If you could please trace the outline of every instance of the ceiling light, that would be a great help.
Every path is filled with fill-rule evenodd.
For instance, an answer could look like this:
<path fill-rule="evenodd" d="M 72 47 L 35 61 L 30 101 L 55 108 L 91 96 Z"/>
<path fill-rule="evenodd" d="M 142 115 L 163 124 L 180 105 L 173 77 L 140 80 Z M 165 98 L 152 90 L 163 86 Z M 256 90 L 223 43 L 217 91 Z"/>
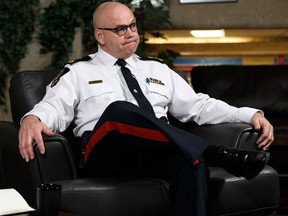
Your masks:
<path fill-rule="evenodd" d="M 223 29 L 219 30 L 193 30 L 190 32 L 192 36 L 199 38 L 205 38 L 220 37 L 224 37 L 225 35 L 225 33 Z"/>

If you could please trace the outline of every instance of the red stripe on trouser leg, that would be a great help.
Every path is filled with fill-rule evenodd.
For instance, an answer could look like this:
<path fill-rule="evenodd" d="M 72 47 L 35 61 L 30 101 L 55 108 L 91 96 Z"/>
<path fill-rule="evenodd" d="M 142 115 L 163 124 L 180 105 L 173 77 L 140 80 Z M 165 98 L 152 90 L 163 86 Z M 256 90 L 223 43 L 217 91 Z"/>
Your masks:
<path fill-rule="evenodd" d="M 158 141 L 165 142 L 169 142 L 169 141 L 163 133 L 157 130 L 143 128 L 112 121 L 107 121 L 102 125 L 93 133 L 88 142 L 86 145 L 86 150 L 84 156 L 84 162 L 86 162 L 88 158 L 89 153 L 90 153 L 95 145 L 106 135 L 111 131 L 115 130 L 122 134 L 133 135 L 137 137 L 142 138 Z"/>
<path fill-rule="evenodd" d="M 199 164 L 201 162 L 198 160 L 194 160 L 193 165 L 195 166 Z"/>

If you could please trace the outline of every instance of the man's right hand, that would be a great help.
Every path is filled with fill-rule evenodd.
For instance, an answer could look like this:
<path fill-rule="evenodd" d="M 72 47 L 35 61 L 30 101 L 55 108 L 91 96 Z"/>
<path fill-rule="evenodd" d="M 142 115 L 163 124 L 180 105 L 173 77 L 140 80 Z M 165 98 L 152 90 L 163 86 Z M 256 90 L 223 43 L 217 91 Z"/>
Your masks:
<path fill-rule="evenodd" d="M 35 140 L 37 143 L 41 154 L 45 153 L 44 141 L 43 143 L 42 133 L 46 134 L 46 135 L 50 136 L 54 135 L 54 132 L 49 129 L 46 125 L 41 122 L 37 116 L 32 115 L 28 115 L 22 120 L 21 125 L 18 136 L 19 142 L 19 147 L 20 153 L 23 159 L 27 162 L 30 160 L 34 159 L 34 154 L 33 147 L 32 145 Z"/>

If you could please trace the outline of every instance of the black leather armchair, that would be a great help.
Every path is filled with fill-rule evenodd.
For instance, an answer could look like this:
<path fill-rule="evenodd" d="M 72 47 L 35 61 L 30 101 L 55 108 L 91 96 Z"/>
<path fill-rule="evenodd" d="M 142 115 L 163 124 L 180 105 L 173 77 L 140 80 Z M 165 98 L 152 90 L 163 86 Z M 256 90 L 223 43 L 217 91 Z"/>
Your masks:
<path fill-rule="evenodd" d="M 44 156 L 40 154 L 36 144 L 34 145 L 36 156 L 34 160 L 28 163 L 24 162 L 19 153 L 18 144 L 18 132 L 20 118 L 36 104 L 44 96 L 46 85 L 54 78 L 58 71 L 26 71 L 18 73 L 12 77 L 9 89 L 13 122 L 0 122 L 0 135 L 1 139 L 0 146 L 0 188 L 8 188 L 12 187 L 19 191 L 32 207 L 36 207 L 36 185 L 41 183 L 54 182 L 61 184 L 63 189 L 61 210 L 78 215 L 95 215 L 99 216 L 126 215 L 145 215 L 152 216 L 169 215 L 170 206 L 169 195 L 169 186 L 165 181 L 158 179 L 88 179 L 81 175 L 77 167 L 77 146 L 71 137 L 71 130 L 51 137 L 44 136 L 46 151 Z M 279 189 L 278 174 L 272 167 L 267 166 L 256 178 L 249 180 L 229 174 L 223 168 L 215 167 L 210 167 L 209 198 L 209 210 L 211 215 L 233 215 L 250 214 L 257 215 L 261 214 L 268 215 L 276 211 L 278 205 Z M 258 135 L 249 124 L 228 124 L 197 126 L 189 124 L 179 125 L 184 129 L 205 138 L 213 144 L 224 145 L 237 148 L 256 149 L 255 142 Z"/>

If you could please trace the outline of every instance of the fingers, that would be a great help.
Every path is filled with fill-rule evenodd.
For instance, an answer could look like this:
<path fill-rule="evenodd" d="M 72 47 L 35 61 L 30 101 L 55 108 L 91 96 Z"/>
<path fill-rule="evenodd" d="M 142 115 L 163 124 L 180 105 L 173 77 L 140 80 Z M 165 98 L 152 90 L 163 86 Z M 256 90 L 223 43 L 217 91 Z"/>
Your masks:
<path fill-rule="evenodd" d="M 35 155 L 34 156 L 33 143 L 35 142 L 37 143 L 40 153 L 43 154 L 45 153 L 45 148 L 42 136 L 42 132 L 46 133 L 48 135 L 53 135 L 54 133 L 45 126 L 37 117 L 33 116 L 27 116 L 29 117 L 25 117 L 22 123 L 20 128 L 18 137 L 19 141 L 19 150 L 21 155 L 23 159 L 27 162 L 34 159 Z"/>
<path fill-rule="evenodd" d="M 46 153 L 45 152 L 44 142 L 43 141 L 41 132 L 33 134 L 29 134 L 25 131 L 22 131 L 19 136 L 19 147 L 20 153 L 23 159 L 27 162 L 34 159 L 34 154 L 33 143 L 36 142 L 39 148 L 40 153 L 42 154 Z M 21 129 L 20 130 L 21 132 Z"/>
<path fill-rule="evenodd" d="M 45 153 L 45 147 L 43 139 L 42 134 L 37 134 L 37 137 L 35 137 L 35 140 L 38 146 L 40 153 L 43 154 Z M 42 125 L 42 132 L 47 135 L 50 136 L 54 135 L 54 132 L 49 129 L 48 127 L 43 124 Z"/>
<path fill-rule="evenodd" d="M 53 136 L 55 133 L 51 130 L 45 125 L 43 123 L 43 133 L 49 136 Z"/>
<path fill-rule="evenodd" d="M 262 133 L 258 139 L 257 142 L 258 147 L 266 151 L 273 142 L 274 140 L 274 130 L 272 125 L 269 124 L 271 123 L 265 123 L 267 124 L 262 125 Z"/>
<path fill-rule="evenodd" d="M 20 127 L 19 135 L 18 140 L 19 138 L 19 147 L 20 153 L 23 159 L 27 162 L 30 160 L 31 160 L 34 158 L 33 145 L 32 147 L 33 139 L 31 136 L 27 136 L 25 131 L 21 130 L 21 128 Z"/>
<path fill-rule="evenodd" d="M 265 127 L 264 126 L 263 131 L 261 135 L 258 139 L 257 141 L 258 147 L 264 150 L 268 150 L 269 146 L 274 142 L 274 136 L 273 127 L 271 126 L 267 127 Z"/>
<path fill-rule="evenodd" d="M 34 138 L 36 143 L 37 143 L 40 153 L 43 154 L 45 153 L 45 149 L 44 142 L 42 136 L 42 134 L 37 133 L 36 135 L 35 133 L 35 138 Z"/>
<path fill-rule="evenodd" d="M 261 130 L 261 134 L 256 143 L 260 149 L 262 149 L 266 151 L 273 142 L 274 140 L 274 131 L 273 127 L 270 123 L 264 116 L 259 113 L 255 113 L 253 117 L 252 118 L 251 122 L 253 126 L 256 130 Z"/>

